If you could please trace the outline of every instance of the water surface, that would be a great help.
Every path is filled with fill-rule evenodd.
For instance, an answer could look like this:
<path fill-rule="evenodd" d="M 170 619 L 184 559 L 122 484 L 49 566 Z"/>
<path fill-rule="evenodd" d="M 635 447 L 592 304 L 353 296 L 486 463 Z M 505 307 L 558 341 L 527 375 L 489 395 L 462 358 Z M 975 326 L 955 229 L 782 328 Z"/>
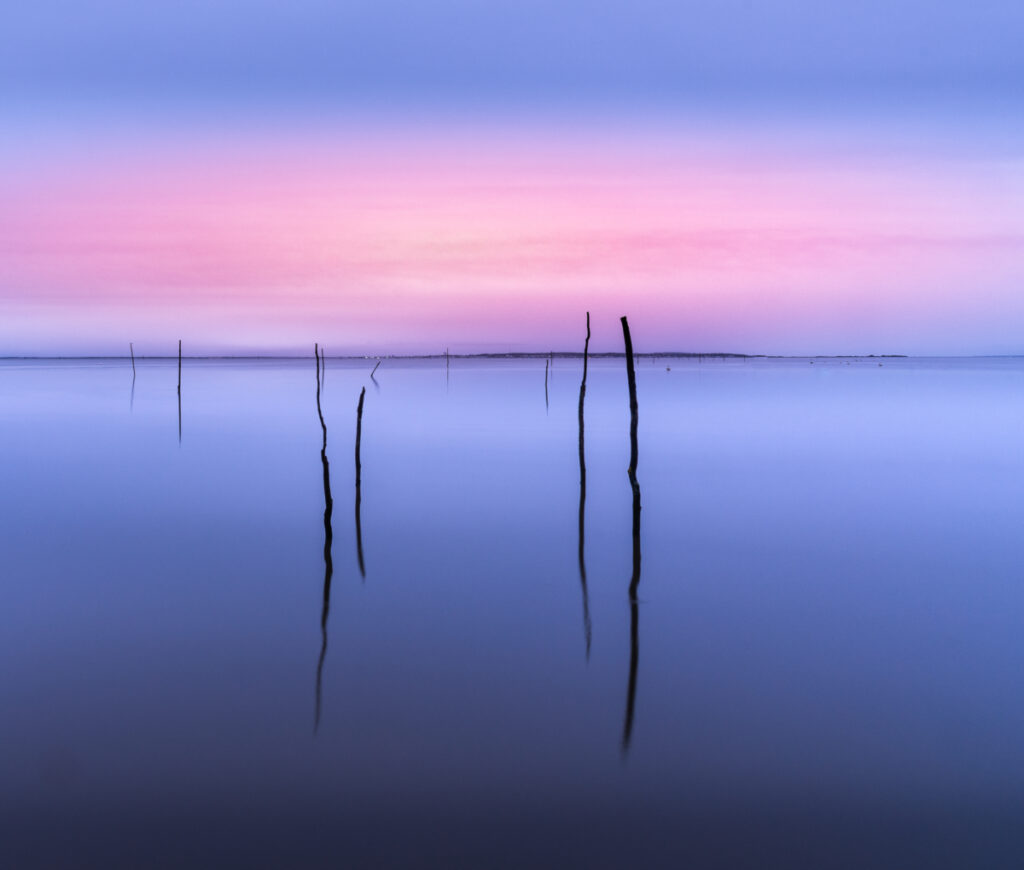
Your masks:
<path fill-rule="evenodd" d="M 1024 360 L 638 360 L 642 564 L 635 610 L 628 593 L 633 567 L 628 398 L 623 360 L 590 360 L 585 409 L 584 577 L 580 565 L 579 360 L 562 359 L 532 360 L 386 360 L 370 379 L 371 362 L 327 359 L 318 417 L 316 364 L 310 360 L 184 360 L 179 431 L 176 360 L 127 360 L 0 361 L 0 862 L 7 866 L 639 866 L 756 867 L 1017 866 L 1024 857 L 1024 600 Z M 357 539 L 355 447 L 357 403 L 365 387 Z M 330 474 L 330 566 L 325 566 L 325 457 Z"/>

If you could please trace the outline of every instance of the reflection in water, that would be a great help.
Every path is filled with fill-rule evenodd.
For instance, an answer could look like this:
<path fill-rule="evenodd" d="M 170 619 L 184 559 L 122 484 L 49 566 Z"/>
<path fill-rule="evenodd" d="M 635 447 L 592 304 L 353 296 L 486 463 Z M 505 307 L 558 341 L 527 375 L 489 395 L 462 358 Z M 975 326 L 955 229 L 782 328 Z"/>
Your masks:
<path fill-rule="evenodd" d="M 578 428 L 580 479 L 578 550 L 579 569 L 581 584 L 586 653 L 589 662 L 592 632 L 589 611 L 589 601 L 584 553 L 585 508 L 586 492 L 586 472 L 584 442 L 584 404 L 586 389 L 589 341 L 591 336 L 589 311 L 586 315 L 587 330 L 584 349 L 583 368 L 578 407 Z"/>
<path fill-rule="evenodd" d="M 361 462 L 360 457 L 361 435 L 361 423 L 365 393 L 365 386 L 361 390 L 357 410 L 357 424 L 355 446 L 355 520 L 358 562 L 361 575 L 365 579 L 365 569 L 361 533 Z"/>
<path fill-rule="evenodd" d="M 322 431 L 322 441 L 321 458 L 322 464 L 325 507 L 323 518 L 325 535 L 323 554 L 325 569 L 324 573 L 323 598 L 321 617 L 321 628 L 322 642 L 316 672 L 315 712 L 314 733 L 318 730 L 321 711 L 321 697 L 322 675 L 327 648 L 327 624 L 329 611 L 331 583 L 333 572 L 332 551 L 333 535 L 331 521 L 333 506 L 333 500 L 331 495 L 329 462 L 326 453 L 327 431 L 322 412 L 320 397 L 322 383 L 321 362 L 318 346 L 315 345 L 317 387 L 316 394 L 317 409 Z"/>
<path fill-rule="evenodd" d="M 623 330 L 631 413 L 630 436 L 630 461 L 628 472 L 632 493 L 632 573 L 629 588 L 630 614 L 630 662 L 625 719 L 622 740 L 622 749 L 624 753 L 628 751 L 632 732 L 637 678 L 639 645 L 638 636 L 638 609 L 637 590 L 640 579 L 641 560 L 640 539 L 640 489 L 636 474 L 638 455 L 637 431 L 638 425 L 638 408 L 632 343 L 627 319 L 624 315 L 621 320 Z"/>
<path fill-rule="evenodd" d="M 545 406 L 547 411 L 549 408 L 548 374 L 549 374 L 550 359 L 546 359 L 545 366 Z"/>

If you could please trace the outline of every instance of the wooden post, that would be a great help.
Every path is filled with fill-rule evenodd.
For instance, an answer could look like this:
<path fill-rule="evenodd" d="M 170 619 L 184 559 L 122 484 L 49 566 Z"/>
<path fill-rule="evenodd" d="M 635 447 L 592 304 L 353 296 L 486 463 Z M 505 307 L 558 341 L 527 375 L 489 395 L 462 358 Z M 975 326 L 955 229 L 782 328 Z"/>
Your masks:
<path fill-rule="evenodd" d="M 589 601 L 584 552 L 586 482 L 586 472 L 584 442 L 584 404 L 587 374 L 589 341 L 591 336 L 589 311 L 586 315 L 587 326 L 583 362 L 583 373 L 579 395 L 578 412 L 578 438 L 580 477 L 579 516 L 578 517 L 578 556 L 581 585 L 586 652 L 587 659 L 589 660 L 592 632 L 589 610 Z"/>
<path fill-rule="evenodd" d="M 365 394 L 365 386 L 360 393 L 357 409 L 357 424 L 355 444 L 355 517 L 357 544 L 357 557 L 361 576 L 365 578 L 365 568 L 361 534 L 361 460 L 360 456 L 361 440 L 361 424 Z"/>
<path fill-rule="evenodd" d="M 178 357 L 178 382 L 177 389 L 178 411 L 178 424 L 179 444 L 181 443 L 182 435 L 181 395 L 181 376 L 182 354 L 182 343 L 179 338 Z"/>
<path fill-rule="evenodd" d="M 130 349 L 131 359 L 133 374 L 133 378 L 135 377 L 136 371 L 134 355 L 133 349 L 133 345 L 130 341 Z"/>
<path fill-rule="evenodd" d="M 631 476 L 635 476 L 638 459 L 637 430 L 638 426 L 638 406 L 636 392 L 636 380 L 632 342 L 627 318 L 623 315 L 621 322 L 623 330 L 631 417 L 630 432 L 631 453 L 630 457 L 629 472 Z"/>
<path fill-rule="evenodd" d="M 321 620 L 322 644 L 317 666 L 316 679 L 314 733 L 318 730 L 321 713 L 321 701 L 322 673 L 328 645 L 328 634 L 327 630 L 333 569 L 332 551 L 333 535 L 332 524 L 333 500 L 331 492 L 329 462 L 326 454 L 327 432 L 320 401 L 321 371 L 321 363 L 318 345 L 315 344 L 317 390 L 316 395 L 317 410 L 322 430 L 322 445 L 321 454 L 325 507 L 323 516 L 324 530 L 324 540 L 323 557 L 325 569 L 324 574 Z"/>
<path fill-rule="evenodd" d="M 638 426 L 638 409 L 633 351 L 627 318 L 623 316 L 621 320 L 623 330 L 631 415 L 630 434 L 630 444 L 631 452 L 628 472 L 632 493 L 632 572 L 629 588 L 630 614 L 630 664 L 625 717 L 622 740 L 622 752 L 628 752 L 633 725 L 637 679 L 639 643 L 638 638 L 639 627 L 637 591 L 640 579 L 641 561 L 640 528 L 641 495 L 636 473 L 638 458 L 637 430 Z"/>

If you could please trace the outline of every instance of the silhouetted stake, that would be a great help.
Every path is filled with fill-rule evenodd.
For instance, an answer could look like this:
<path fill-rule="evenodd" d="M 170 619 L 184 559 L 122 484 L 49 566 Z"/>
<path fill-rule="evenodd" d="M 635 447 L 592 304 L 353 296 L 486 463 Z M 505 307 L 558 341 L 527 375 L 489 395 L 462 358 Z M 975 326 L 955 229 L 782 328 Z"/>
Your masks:
<path fill-rule="evenodd" d="M 178 413 L 178 426 L 179 444 L 181 443 L 182 435 L 181 395 L 181 376 L 182 354 L 181 341 L 179 338 L 178 359 L 178 380 L 177 391 Z"/>
<path fill-rule="evenodd" d="M 331 493 L 329 463 L 326 453 L 327 431 L 322 412 L 320 400 L 321 378 L 321 360 L 317 345 L 315 345 L 317 390 L 316 395 L 317 410 L 322 430 L 322 444 L 321 455 L 325 506 L 323 518 L 325 532 L 323 554 L 325 568 L 324 572 L 323 595 L 321 618 L 321 627 L 322 643 L 316 671 L 315 711 L 314 734 L 318 730 L 321 712 L 321 698 L 322 676 L 328 641 L 327 628 L 330 600 L 331 583 L 333 573 L 332 550 L 333 536 L 332 525 L 333 499 Z"/>
<path fill-rule="evenodd" d="M 357 422 L 355 446 L 355 520 L 357 544 L 357 556 L 361 576 L 365 579 L 365 569 L 361 533 L 361 462 L 360 457 L 361 435 L 361 423 L 365 393 L 365 387 L 361 389 L 357 410 Z"/>
<path fill-rule="evenodd" d="M 627 319 L 624 315 L 621 319 L 624 338 L 630 406 L 631 421 L 630 428 L 630 440 L 631 452 L 628 472 L 632 480 L 635 476 L 638 459 L 637 430 L 638 426 L 638 406 L 636 392 L 636 381 L 632 343 Z"/>
<path fill-rule="evenodd" d="M 629 678 L 625 718 L 622 741 L 622 752 L 628 752 L 633 724 L 638 663 L 638 606 L 637 591 L 640 579 L 641 562 L 640 529 L 641 494 L 636 474 L 638 459 L 637 431 L 638 427 L 638 409 L 633 351 L 627 318 L 623 316 L 621 320 L 623 330 L 631 413 L 630 436 L 631 453 L 628 474 L 632 492 L 632 574 L 629 587 L 629 595 L 631 619 L 631 648 Z"/>
<path fill-rule="evenodd" d="M 378 359 L 370 375 L 371 379 L 372 379 L 377 369 L 381 363 L 381 359 Z"/>
<path fill-rule="evenodd" d="M 586 654 L 587 660 L 589 661 L 592 634 L 589 607 L 587 580 L 584 553 L 585 506 L 586 494 L 586 472 L 584 442 L 584 404 L 586 388 L 589 340 L 591 335 L 589 312 L 587 312 L 586 319 L 587 326 L 583 362 L 583 373 L 579 395 L 578 414 L 579 457 L 580 475 L 578 554 L 581 585 Z"/>
<path fill-rule="evenodd" d="M 549 407 L 548 378 L 550 360 L 546 360 L 545 371 L 545 404 L 547 410 Z"/>
<path fill-rule="evenodd" d="M 133 375 L 133 380 L 136 373 L 135 361 L 133 349 L 133 345 L 130 341 L 130 348 L 131 360 Z"/>

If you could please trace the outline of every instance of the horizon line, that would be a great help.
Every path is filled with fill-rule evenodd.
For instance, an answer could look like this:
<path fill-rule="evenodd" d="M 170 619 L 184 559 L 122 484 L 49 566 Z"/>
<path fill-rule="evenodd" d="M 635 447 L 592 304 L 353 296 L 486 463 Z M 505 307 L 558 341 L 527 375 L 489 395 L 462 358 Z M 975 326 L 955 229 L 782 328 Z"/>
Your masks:
<path fill-rule="evenodd" d="M 898 353 L 778 354 L 723 352 L 660 351 L 656 352 L 633 352 L 635 358 L 661 358 L 698 359 L 706 357 L 729 359 L 947 359 L 1016 358 L 1024 357 L 1024 353 L 924 354 L 908 354 Z M 582 359 L 584 355 L 582 351 L 551 351 L 547 352 L 499 352 L 408 354 L 347 354 L 323 355 L 325 359 L 345 360 L 488 359 L 547 359 L 551 358 Z M 20 354 L 16 355 L 0 355 L 1 360 L 132 360 L 131 355 L 111 354 Z M 306 360 L 308 355 L 249 353 L 245 354 L 206 354 L 182 355 L 181 359 L 202 360 Z M 178 354 L 135 354 L 136 360 L 178 360 Z M 625 358 L 625 353 L 620 351 L 587 353 L 588 358 Z"/>

